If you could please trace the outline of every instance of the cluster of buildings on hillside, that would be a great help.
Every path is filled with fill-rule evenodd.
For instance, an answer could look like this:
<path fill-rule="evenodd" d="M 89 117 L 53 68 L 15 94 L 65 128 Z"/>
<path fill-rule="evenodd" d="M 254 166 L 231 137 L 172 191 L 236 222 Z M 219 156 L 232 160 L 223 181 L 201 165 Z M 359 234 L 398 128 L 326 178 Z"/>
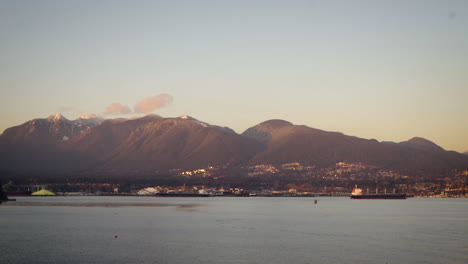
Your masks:
<path fill-rule="evenodd" d="M 304 165 L 298 162 L 294 162 L 292 163 L 285 163 L 278 166 L 270 164 L 258 164 L 241 168 L 242 173 L 246 176 L 254 177 L 255 176 L 278 175 L 282 175 L 286 176 L 291 175 L 296 175 L 326 179 L 334 179 L 341 178 L 354 180 L 363 176 L 395 178 L 406 178 L 408 177 L 392 171 L 379 168 L 375 166 L 358 163 L 341 162 L 337 163 L 333 166 L 327 167 L 320 167 L 308 165 Z M 192 177 L 201 177 L 223 179 L 226 175 L 226 167 L 220 167 L 208 166 L 210 167 L 190 170 L 180 170 L 174 169 L 169 172 L 175 175 L 189 178 Z"/>
<path fill-rule="evenodd" d="M 327 195 L 338 196 L 348 195 L 356 184 L 364 190 L 369 189 L 376 192 L 400 192 L 418 196 L 441 197 L 468 197 L 468 171 L 454 172 L 450 175 L 445 175 L 438 178 L 430 177 L 412 177 L 396 172 L 360 163 L 340 162 L 326 168 L 306 165 L 295 162 L 276 166 L 269 164 L 261 164 L 245 167 L 236 173 L 241 173 L 242 182 L 232 181 L 239 178 L 239 175 L 232 174 L 228 167 L 210 167 L 191 170 L 173 170 L 174 176 L 169 178 L 179 178 L 179 184 L 168 184 L 164 187 L 158 186 L 154 187 L 149 183 L 129 183 L 125 184 L 109 183 L 57 183 L 45 185 L 15 185 L 11 183 L 4 185 L 4 189 L 11 194 L 16 195 L 27 194 L 43 189 L 48 189 L 60 195 L 161 195 L 196 194 L 210 196 L 309 196 Z M 181 186 L 176 188 L 182 182 L 189 183 L 192 187 Z"/>

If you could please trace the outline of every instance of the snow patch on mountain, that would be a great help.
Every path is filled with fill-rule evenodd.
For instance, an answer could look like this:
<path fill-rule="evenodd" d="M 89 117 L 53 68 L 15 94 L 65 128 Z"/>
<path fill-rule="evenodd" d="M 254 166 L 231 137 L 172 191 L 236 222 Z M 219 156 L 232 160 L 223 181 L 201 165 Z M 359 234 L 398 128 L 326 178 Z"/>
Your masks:
<path fill-rule="evenodd" d="M 209 125 L 209 124 L 198 120 L 190 116 L 186 115 L 182 116 L 180 116 L 179 119 L 192 121 L 193 122 L 201 126 L 206 127 L 211 127 L 211 125 Z"/>
<path fill-rule="evenodd" d="M 46 119 L 53 121 L 64 120 L 68 121 L 68 119 L 67 119 L 62 115 L 59 113 L 54 114 L 56 115 L 51 115 Z"/>
<path fill-rule="evenodd" d="M 180 116 L 179 119 L 185 120 L 189 120 L 203 127 L 207 127 L 205 128 L 212 127 L 218 129 L 224 132 L 227 132 L 233 134 L 237 134 L 235 131 L 228 127 L 223 127 L 215 125 L 212 125 L 208 123 L 200 121 L 190 116 L 186 115 L 182 116 Z"/>
<path fill-rule="evenodd" d="M 80 116 L 77 120 L 69 120 L 59 113 L 56 114 L 51 115 L 46 118 L 32 120 L 26 123 L 27 130 L 25 134 L 30 134 L 30 135 L 39 133 L 38 131 L 45 129 L 51 137 L 53 137 L 59 142 L 64 142 L 69 140 L 76 136 L 80 135 L 85 131 L 94 127 L 102 123 L 105 119 L 100 118 L 93 114 L 85 115 Z"/>
<path fill-rule="evenodd" d="M 208 127 L 209 125 L 205 123 L 199 121 L 195 121 L 196 123 L 204 127 Z"/>

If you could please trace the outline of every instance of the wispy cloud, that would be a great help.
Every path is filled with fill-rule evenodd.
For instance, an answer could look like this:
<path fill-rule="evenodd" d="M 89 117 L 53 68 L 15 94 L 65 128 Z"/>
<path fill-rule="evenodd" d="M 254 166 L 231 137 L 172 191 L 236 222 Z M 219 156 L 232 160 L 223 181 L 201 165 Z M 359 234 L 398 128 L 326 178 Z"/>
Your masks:
<path fill-rule="evenodd" d="M 113 103 L 106 108 L 103 114 L 106 115 L 125 115 L 134 113 L 145 114 L 155 111 L 157 109 L 167 106 L 173 102 L 173 97 L 168 94 L 165 93 L 145 98 L 140 101 L 134 106 L 134 110 L 127 106 L 119 103 Z"/>
<path fill-rule="evenodd" d="M 124 115 L 132 113 L 131 109 L 127 106 L 125 106 L 119 103 L 113 103 L 107 107 L 104 113 L 104 115 Z"/>
<path fill-rule="evenodd" d="M 172 103 L 173 101 L 173 97 L 168 94 L 165 93 L 161 94 L 146 98 L 137 103 L 134 107 L 135 114 L 136 113 L 142 113 L 144 114 L 152 112 L 157 109 L 164 107 Z"/>

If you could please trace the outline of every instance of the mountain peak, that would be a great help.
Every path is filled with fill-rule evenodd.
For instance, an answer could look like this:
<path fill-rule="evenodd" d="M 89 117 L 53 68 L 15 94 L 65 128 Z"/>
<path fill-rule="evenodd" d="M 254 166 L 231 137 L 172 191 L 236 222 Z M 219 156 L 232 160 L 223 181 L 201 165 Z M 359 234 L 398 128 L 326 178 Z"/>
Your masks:
<path fill-rule="evenodd" d="M 257 140 L 261 142 L 266 142 L 270 140 L 272 136 L 272 133 L 276 130 L 278 130 L 284 127 L 293 126 L 293 124 L 287 121 L 278 119 L 273 119 L 261 123 L 255 126 L 248 129 L 244 132 L 241 134 L 244 136 Z"/>
<path fill-rule="evenodd" d="M 187 115 L 182 115 L 184 116 L 180 116 L 179 119 L 188 120 L 198 120 L 192 117 Z"/>
<path fill-rule="evenodd" d="M 293 124 L 291 122 L 279 119 L 272 119 L 263 122 L 257 125 L 257 127 L 261 127 L 273 129 L 278 129 L 287 126 L 292 126 Z"/>
<path fill-rule="evenodd" d="M 160 119 L 164 118 L 158 115 L 154 114 L 151 113 L 141 117 L 136 117 L 129 119 L 132 120 L 154 120 Z"/>
<path fill-rule="evenodd" d="M 163 118 L 161 116 L 153 113 L 151 113 L 146 115 L 143 117 L 148 118 L 159 118 L 157 119 Z"/>
<path fill-rule="evenodd" d="M 61 120 L 69 120 L 67 119 L 62 115 L 59 113 L 54 114 L 56 115 L 51 115 L 46 119 L 54 121 Z"/>
<path fill-rule="evenodd" d="M 421 137 L 414 137 L 407 141 L 401 142 L 400 143 L 400 144 L 414 148 L 416 148 L 424 150 L 435 151 L 444 151 L 444 149 L 431 141 Z"/>
<path fill-rule="evenodd" d="M 419 143 L 432 143 L 432 142 L 424 138 L 420 137 L 414 137 L 410 139 L 409 138 L 408 142 Z"/>

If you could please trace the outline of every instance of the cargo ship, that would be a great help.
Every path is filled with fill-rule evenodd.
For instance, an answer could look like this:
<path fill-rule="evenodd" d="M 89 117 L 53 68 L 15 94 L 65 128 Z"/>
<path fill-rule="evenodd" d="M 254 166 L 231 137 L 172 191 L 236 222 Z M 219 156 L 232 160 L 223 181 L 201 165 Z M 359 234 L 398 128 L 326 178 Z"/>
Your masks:
<path fill-rule="evenodd" d="M 362 189 L 355 187 L 355 189 L 354 187 L 350 196 L 351 199 L 406 199 L 407 197 L 405 193 L 374 193 L 362 194 Z"/>

